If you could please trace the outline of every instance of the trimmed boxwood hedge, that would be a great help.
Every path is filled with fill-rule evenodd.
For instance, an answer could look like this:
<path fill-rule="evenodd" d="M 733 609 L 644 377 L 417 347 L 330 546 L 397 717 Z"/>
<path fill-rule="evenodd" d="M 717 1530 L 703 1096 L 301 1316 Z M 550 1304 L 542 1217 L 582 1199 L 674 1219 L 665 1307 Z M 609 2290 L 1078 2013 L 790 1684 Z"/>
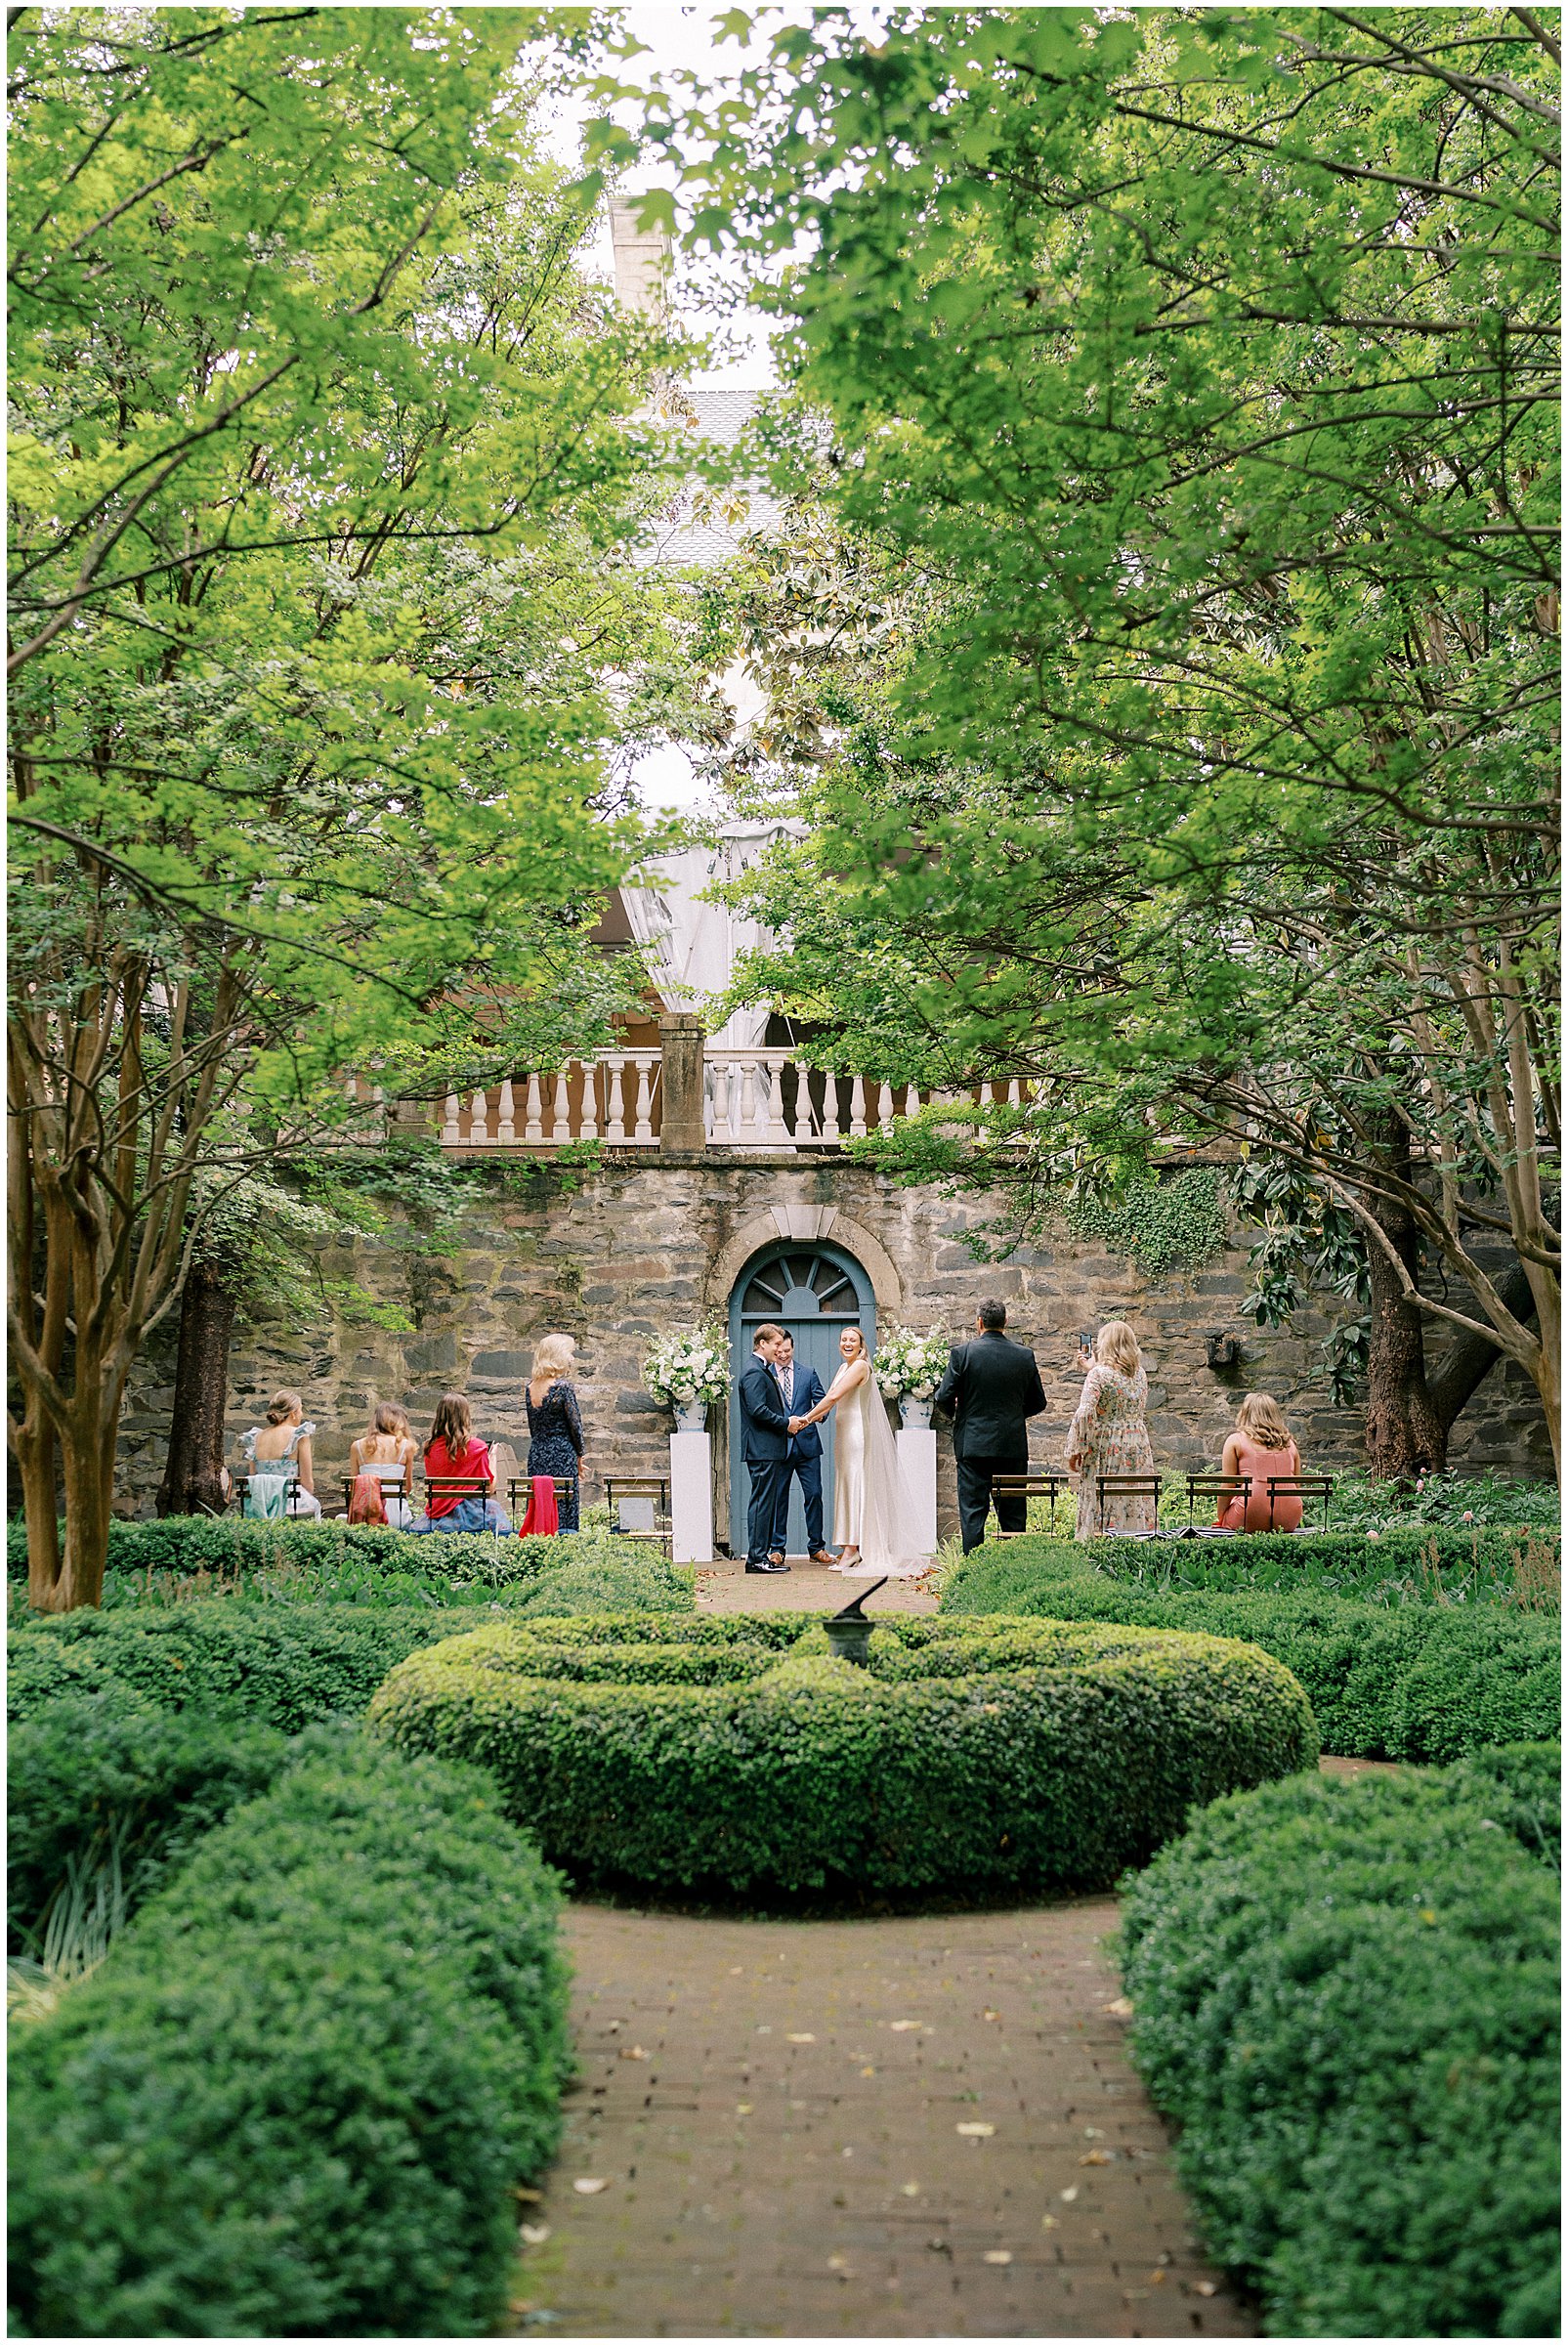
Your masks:
<path fill-rule="evenodd" d="M 503 2309 L 517 2232 L 510 2189 L 533 2176 L 554 2149 L 567 2053 L 564 1966 L 556 1949 L 557 1881 L 496 1808 L 494 1788 L 473 1770 L 414 1760 L 349 1738 L 231 1817 L 122 1934 L 102 1968 L 12 2036 L 13 2172 L 11 2298 L 14 2333 L 40 2335 L 413 2335 L 485 2333 Z"/>
<path fill-rule="evenodd" d="M 1557 1754 L 1486 1753 L 1445 1777 L 1289 1781 L 1215 1803 L 1127 1889 L 1123 1927 L 1124 1983 L 1136 2010 L 1130 2048 L 1157 2103 L 1181 2123 L 1176 2158 L 1213 2255 L 1261 2290 L 1271 2334 L 1360 2336 L 1557 2334 L 1558 1882 L 1514 1836 Z"/>
<path fill-rule="evenodd" d="M 67 1694 L 12 1729 L 8 1739 L 8 1928 L 14 1951 L 31 1939 L 70 1868 L 90 1868 L 118 1855 L 127 1912 L 134 1910 L 233 1809 L 271 1788 L 289 1763 L 296 1745 L 273 1727 L 126 1705 L 89 1694 Z"/>
<path fill-rule="evenodd" d="M 1051 1542 L 1024 1540 L 979 1549 L 950 1575 L 942 1597 L 944 1616 L 1006 1615 L 1136 1624 L 1248 1640 L 1274 1655 L 1299 1680 L 1311 1701 L 1326 1748 L 1337 1755 L 1443 1763 L 1488 1744 L 1555 1738 L 1560 1731 L 1560 1631 L 1557 1621 L 1497 1606 L 1377 1605 L 1319 1595 L 1165 1591 L 1120 1582 Z"/>
<path fill-rule="evenodd" d="M 474 1609 L 426 1603 L 397 1607 L 319 1602 L 309 1604 L 254 1602 L 221 1596 L 164 1607 L 30 1618 L 8 1633 L 8 1717 L 15 1724 L 69 1693 L 102 1695 L 125 1710 L 149 1706 L 272 1725 L 291 1733 L 319 1718 L 360 1714 L 391 1666 L 412 1650 L 475 1625 Z M 504 1618 L 530 1618 L 548 1590 L 550 1616 L 579 1612 L 634 1617 L 642 1602 L 641 1575 L 582 1566 L 550 1576 L 525 1603 L 505 1608 Z"/>
<path fill-rule="evenodd" d="M 397 1609 L 425 1604 L 530 1615 L 548 1587 L 551 1611 L 646 1609 L 689 1613 L 695 1606 L 694 1574 L 642 1544 L 599 1526 L 555 1538 L 493 1537 L 487 1534 L 412 1535 L 338 1522 L 255 1522 L 236 1518 L 172 1517 L 162 1521 L 111 1524 L 102 1609 L 161 1609 L 220 1594 L 234 1601 L 303 1604 L 337 1602 Z M 7 1527 L 11 1579 L 26 1577 L 25 1531 L 15 1521 Z"/>
<path fill-rule="evenodd" d="M 28 1622 L 9 1635 L 8 1704 L 12 1722 L 27 1718 L 67 1692 L 95 1693 L 111 1688 L 118 1703 L 265 1724 L 292 1732 L 320 1718 L 362 1712 L 389 1667 L 418 1646 L 472 1625 L 473 1613 L 436 1608 L 366 1608 L 350 1605 L 252 1604 L 218 1597 L 164 1609 L 102 1614 L 88 1610 Z"/>
<path fill-rule="evenodd" d="M 822 1623 L 808 1614 L 670 1622 L 558 1622 L 486 1629 L 411 1655 L 395 1669 L 371 1705 L 370 1727 L 401 1746 L 481 1761 L 503 1786 L 512 1814 L 538 1832 L 547 1855 L 580 1874 L 721 1890 L 997 1888 L 1105 1884 L 1179 1829 L 1194 1804 L 1315 1762 L 1318 1739 L 1308 1704 L 1289 1673 L 1250 1646 L 1215 1640 L 1041 1623 L 976 1624 L 903 1617 L 876 1626 L 868 1670 L 831 1658 Z"/>

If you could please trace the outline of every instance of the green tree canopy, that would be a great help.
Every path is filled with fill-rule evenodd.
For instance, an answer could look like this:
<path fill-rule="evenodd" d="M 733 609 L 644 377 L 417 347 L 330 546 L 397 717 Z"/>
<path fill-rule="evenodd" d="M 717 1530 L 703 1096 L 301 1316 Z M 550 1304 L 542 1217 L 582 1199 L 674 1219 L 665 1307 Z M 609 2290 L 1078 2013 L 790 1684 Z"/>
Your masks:
<path fill-rule="evenodd" d="M 11 1430 L 25 1490 L 36 1602 L 91 1601 L 103 1560 L 119 1396 L 136 1346 L 172 1301 L 218 1182 L 195 1186 L 202 1169 L 353 1130 L 345 1073 L 423 1096 L 600 1041 L 635 973 L 586 949 L 603 891 L 636 867 L 647 841 L 618 802 L 616 745 L 680 719 L 680 612 L 631 555 L 645 515 L 667 490 L 653 436 L 631 420 L 668 349 L 588 288 L 577 266 L 584 199 L 537 150 L 530 122 L 541 86 L 589 36 L 573 11 L 220 10 L 22 12 L 12 41 L 12 1358 L 24 1404 Z M 66 1547 L 55 1552 L 56 1455 L 64 1467 Z"/>
<path fill-rule="evenodd" d="M 877 547 L 887 584 L 925 597 L 873 715 L 828 727 L 816 836 L 762 887 L 793 940 L 792 981 L 864 1055 L 959 1082 L 1000 1073 L 1040 1080 L 1040 1151 L 1077 1134 L 1123 1162 L 1147 1155 L 1151 1127 L 1264 1146 L 1357 1220 L 1397 1311 L 1492 1338 L 1535 1377 L 1557 1437 L 1559 1103 L 1555 1001 L 1557 58 L 1551 29 L 1527 11 L 985 11 L 911 10 L 869 38 L 840 10 L 781 33 L 725 122 L 670 109 L 651 134 L 685 151 L 698 229 L 753 258 L 798 408 L 777 432 L 784 475 L 826 505 L 859 566 Z M 1510 1308 L 1488 1249 L 1516 1252 L 1530 1307 Z M 826 412 L 835 441 L 824 457 L 808 418 Z M 1418 1283 L 1422 1245 L 1442 1278 Z"/>

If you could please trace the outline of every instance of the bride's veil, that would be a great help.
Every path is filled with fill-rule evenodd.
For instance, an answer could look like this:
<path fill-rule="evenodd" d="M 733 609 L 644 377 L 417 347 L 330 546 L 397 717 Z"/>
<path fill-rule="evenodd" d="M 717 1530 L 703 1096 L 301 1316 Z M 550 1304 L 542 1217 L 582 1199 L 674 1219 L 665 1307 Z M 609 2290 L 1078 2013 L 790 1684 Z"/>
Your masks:
<path fill-rule="evenodd" d="M 923 1536 L 919 1510 L 901 1468 L 898 1447 L 873 1371 L 857 1394 L 865 1415 L 865 1480 L 861 1549 L 863 1564 L 888 1568 L 924 1559 L 931 1554 Z"/>

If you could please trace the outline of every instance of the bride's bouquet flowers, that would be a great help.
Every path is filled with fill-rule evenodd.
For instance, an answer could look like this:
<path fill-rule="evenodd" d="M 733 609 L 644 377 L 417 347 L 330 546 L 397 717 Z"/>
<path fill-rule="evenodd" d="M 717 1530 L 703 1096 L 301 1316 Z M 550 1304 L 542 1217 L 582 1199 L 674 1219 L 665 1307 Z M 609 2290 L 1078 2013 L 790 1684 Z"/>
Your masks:
<path fill-rule="evenodd" d="M 934 1396 L 950 1362 L 951 1337 L 940 1326 L 922 1334 L 894 1325 L 880 1334 L 873 1361 L 874 1373 L 881 1391 L 888 1400 L 909 1397 L 927 1401 Z"/>
<path fill-rule="evenodd" d="M 725 1400 L 729 1389 L 729 1349 L 727 1338 L 718 1327 L 675 1329 L 657 1340 L 645 1358 L 642 1375 L 646 1388 L 662 1406 L 687 1406 L 698 1400 L 711 1404 Z"/>

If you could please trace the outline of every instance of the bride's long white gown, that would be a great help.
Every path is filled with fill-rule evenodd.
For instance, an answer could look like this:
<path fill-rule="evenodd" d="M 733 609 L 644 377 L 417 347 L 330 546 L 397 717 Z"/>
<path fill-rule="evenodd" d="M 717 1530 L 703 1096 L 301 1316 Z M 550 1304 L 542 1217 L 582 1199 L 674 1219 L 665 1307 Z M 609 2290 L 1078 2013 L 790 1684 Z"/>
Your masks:
<path fill-rule="evenodd" d="M 874 1379 L 867 1376 L 839 1401 L 836 1411 L 833 1499 L 833 1537 L 840 1546 L 859 1546 L 860 1560 L 846 1576 L 918 1576 L 932 1559 L 922 1551 L 918 1511 L 900 1467 L 898 1451 Z"/>

